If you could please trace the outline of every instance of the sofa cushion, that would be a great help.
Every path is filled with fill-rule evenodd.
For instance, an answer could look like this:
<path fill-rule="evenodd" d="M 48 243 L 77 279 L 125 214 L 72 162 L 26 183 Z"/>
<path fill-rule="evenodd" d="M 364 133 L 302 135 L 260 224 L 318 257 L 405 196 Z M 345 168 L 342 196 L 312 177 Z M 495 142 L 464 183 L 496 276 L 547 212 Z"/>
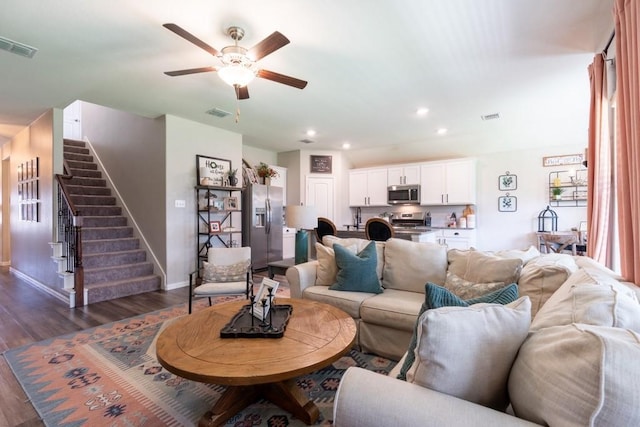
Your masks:
<path fill-rule="evenodd" d="M 486 303 L 508 304 L 514 301 L 518 298 L 518 289 L 516 284 L 512 284 L 480 297 L 464 301 L 445 288 L 428 282 L 425 286 L 425 296 L 424 301 L 417 316 L 420 318 L 425 311 L 449 306 L 454 306 L 467 307 L 473 304 Z M 398 378 L 406 381 L 406 374 L 415 362 L 418 330 L 421 321 L 419 318 L 412 327 L 414 331 L 406 355 L 403 359 L 403 364 Z"/>
<path fill-rule="evenodd" d="M 509 392 L 514 411 L 517 416 L 540 424 L 554 426 L 640 426 L 640 387 L 640 364 L 636 363 L 640 358 L 640 336 L 635 332 L 626 329 L 578 324 L 560 326 L 547 328 L 535 333 L 525 341 L 513 366 L 509 380 Z"/>
<path fill-rule="evenodd" d="M 382 284 L 384 288 L 410 291 L 423 294 L 425 282 L 430 282 L 441 285 L 445 282 L 447 267 L 447 258 L 446 247 L 433 243 L 420 243 L 396 238 L 392 238 L 386 241 Z"/>
<path fill-rule="evenodd" d="M 507 284 L 503 282 L 479 283 L 475 283 L 466 280 L 448 271 L 446 277 L 444 287 L 454 294 L 462 299 L 467 299 L 476 298 L 480 296 L 497 290 L 506 286 Z"/>
<path fill-rule="evenodd" d="M 569 277 L 574 272 L 578 270 L 578 266 L 571 255 L 563 254 L 544 254 L 539 257 L 532 260 L 525 265 L 522 270 L 518 282 L 520 295 L 526 295 L 530 297 L 532 305 L 532 319 L 539 310 L 549 298 Z"/>
<path fill-rule="evenodd" d="M 316 280 L 315 284 L 319 286 L 330 286 L 336 283 L 336 279 L 338 268 L 335 259 L 335 255 L 333 247 L 325 246 L 319 243 L 315 243 L 316 253 L 318 264 L 316 274 Z M 357 250 L 357 246 L 355 244 L 344 247 L 355 254 Z"/>
<path fill-rule="evenodd" d="M 336 283 L 330 286 L 330 290 L 345 291 L 349 291 L 373 293 L 381 293 L 382 289 L 376 271 L 377 259 L 375 242 L 371 241 L 363 250 L 354 255 L 349 249 L 337 244 L 333 246 L 338 272 L 336 276 Z"/>
<path fill-rule="evenodd" d="M 337 307 L 345 312 L 355 319 L 360 319 L 360 308 L 363 302 L 364 301 L 376 295 L 377 294 L 371 293 L 344 291 L 337 291 L 329 289 L 327 286 L 313 286 L 306 288 L 303 292 L 303 299 L 307 299 L 324 303 Z"/>
<path fill-rule="evenodd" d="M 625 328 L 640 332 L 640 306 L 636 294 L 628 287 L 620 283 L 607 273 L 597 270 L 586 268 L 575 272 L 569 278 L 548 300 L 538 312 L 531 325 L 531 330 L 535 331 L 552 326 L 556 326 L 577 323 Z"/>
<path fill-rule="evenodd" d="M 528 297 L 523 297 L 507 305 L 493 304 L 477 304 L 467 307 L 444 307 L 426 311 L 420 318 L 417 337 L 416 360 L 407 373 L 407 381 L 498 410 L 504 410 L 508 404 L 507 383 L 510 370 L 519 348 L 526 337 L 530 323 L 530 302 Z"/>
<path fill-rule="evenodd" d="M 448 271 L 464 279 L 474 283 L 489 283 L 493 282 L 514 283 L 518 281 L 523 262 L 520 258 L 509 259 L 474 250 L 465 251 L 452 249 L 447 254 L 449 264 Z"/>
<path fill-rule="evenodd" d="M 341 238 L 331 235 L 327 235 L 323 237 L 322 242 L 325 246 L 330 247 L 337 243 L 347 247 L 354 245 L 356 246 L 356 253 L 361 251 L 372 241 L 358 238 Z M 380 279 L 382 279 L 382 275 L 384 263 L 384 251 L 386 242 L 376 241 L 375 243 L 376 247 L 377 261 L 376 271 Z"/>
<path fill-rule="evenodd" d="M 367 299 L 363 301 L 360 311 L 361 319 L 368 323 L 379 325 L 387 326 L 394 329 L 412 331 L 414 330 L 419 313 L 425 297 L 424 293 L 419 293 L 390 289 L 386 289 L 383 293 Z"/>
<path fill-rule="evenodd" d="M 540 256 L 541 254 L 538 249 L 534 246 L 530 246 L 527 250 L 519 250 L 515 249 L 509 250 L 503 250 L 495 252 L 494 251 L 494 255 L 502 258 L 515 259 L 521 259 L 524 266 L 530 261 Z"/>

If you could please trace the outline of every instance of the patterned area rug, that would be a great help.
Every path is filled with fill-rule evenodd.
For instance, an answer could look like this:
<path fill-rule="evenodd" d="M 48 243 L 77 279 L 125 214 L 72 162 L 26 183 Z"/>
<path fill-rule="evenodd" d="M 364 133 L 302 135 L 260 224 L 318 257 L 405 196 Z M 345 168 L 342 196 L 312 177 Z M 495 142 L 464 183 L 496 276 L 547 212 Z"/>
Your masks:
<path fill-rule="evenodd" d="M 7 351 L 5 357 L 29 398 L 47 426 L 185 426 L 196 425 L 201 415 L 211 408 L 224 390 L 224 386 L 208 385 L 187 380 L 166 371 L 155 359 L 155 342 L 158 335 L 169 322 L 187 312 L 185 304 L 176 307 L 165 309 Z M 387 375 L 396 362 L 352 350 L 349 354 L 328 367 L 297 379 L 297 385 L 312 398 L 321 411 L 317 425 L 331 426 L 333 398 L 343 372 L 350 366 L 358 366 Z M 224 425 L 240 427 L 261 426 L 278 427 L 306 425 L 285 411 L 267 401 L 261 400 L 243 410 Z"/>

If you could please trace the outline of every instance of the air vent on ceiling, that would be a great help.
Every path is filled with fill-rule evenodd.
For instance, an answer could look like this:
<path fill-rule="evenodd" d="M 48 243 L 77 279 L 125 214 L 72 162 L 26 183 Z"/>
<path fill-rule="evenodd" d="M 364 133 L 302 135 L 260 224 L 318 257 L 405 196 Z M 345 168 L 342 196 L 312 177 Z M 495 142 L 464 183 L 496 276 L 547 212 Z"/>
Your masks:
<path fill-rule="evenodd" d="M 38 50 L 38 49 L 0 36 L 0 49 L 16 54 L 23 57 L 32 58 Z"/>
<path fill-rule="evenodd" d="M 314 143 L 313 142 L 315 141 L 308 139 L 303 139 L 299 141 L 306 144 Z"/>
<path fill-rule="evenodd" d="M 207 111 L 205 112 L 208 114 L 212 115 L 216 117 L 223 118 L 228 116 L 232 114 L 231 113 L 220 109 L 218 108 L 214 108 Z"/>
<path fill-rule="evenodd" d="M 490 120 L 499 119 L 500 117 L 499 113 L 495 113 L 491 114 L 483 115 L 481 116 L 482 120 Z"/>

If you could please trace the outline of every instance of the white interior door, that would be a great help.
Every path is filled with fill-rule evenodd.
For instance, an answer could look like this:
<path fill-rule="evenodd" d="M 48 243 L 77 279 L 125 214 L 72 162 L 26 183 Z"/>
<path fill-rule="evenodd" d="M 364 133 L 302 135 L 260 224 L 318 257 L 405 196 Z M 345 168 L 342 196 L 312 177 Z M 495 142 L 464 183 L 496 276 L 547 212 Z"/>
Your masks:
<path fill-rule="evenodd" d="M 308 176 L 306 180 L 306 206 L 316 206 L 317 217 L 325 217 L 335 222 L 334 199 L 334 181 L 333 177 L 310 177 Z"/>
<path fill-rule="evenodd" d="M 81 126 L 81 105 L 80 101 L 75 101 L 63 110 L 63 138 L 78 140 L 82 140 L 81 133 L 82 135 Z"/>

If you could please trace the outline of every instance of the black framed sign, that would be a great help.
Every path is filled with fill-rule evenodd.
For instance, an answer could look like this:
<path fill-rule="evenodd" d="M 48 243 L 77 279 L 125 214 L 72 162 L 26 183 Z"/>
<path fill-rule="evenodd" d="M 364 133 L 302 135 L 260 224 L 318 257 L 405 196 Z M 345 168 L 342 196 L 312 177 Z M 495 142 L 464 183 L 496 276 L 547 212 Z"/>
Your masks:
<path fill-rule="evenodd" d="M 214 186 L 225 186 L 225 182 L 227 179 L 228 173 L 231 169 L 231 161 L 229 160 L 200 155 L 196 155 L 197 173 L 197 185 Z"/>
<path fill-rule="evenodd" d="M 332 155 L 310 155 L 310 173 L 325 173 L 332 174 Z"/>

